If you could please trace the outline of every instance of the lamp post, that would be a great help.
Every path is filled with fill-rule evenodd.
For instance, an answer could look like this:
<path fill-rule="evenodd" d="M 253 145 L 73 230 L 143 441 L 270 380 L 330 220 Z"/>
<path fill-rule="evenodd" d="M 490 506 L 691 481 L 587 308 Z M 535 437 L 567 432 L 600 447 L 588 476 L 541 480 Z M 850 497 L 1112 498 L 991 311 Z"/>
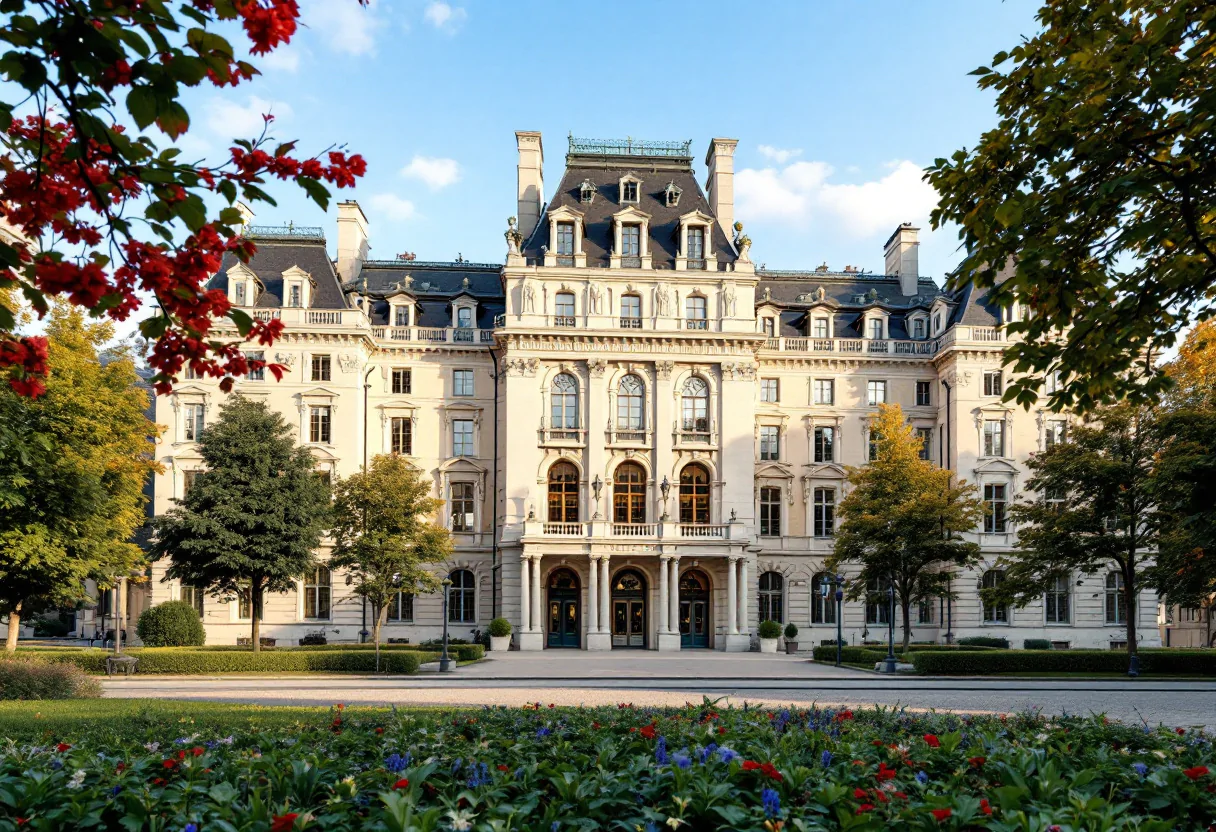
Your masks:
<path fill-rule="evenodd" d="M 595 504 L 595 511 L 593 519 L 601 519 L 602 515 L 599 507 L 601 492 L 603 484 L 601 477 L 597 474 L 591 484 L 593 489 Z"/>
<path fill-rule="evenodd" d="M 895 593 L 893 582 L 889 582 L 887 589 L 888 601 L 889 647 L 888 654 L 885 660 L 884 672 L 890 673 L 894 673 L 896 669 L 896 659 L 893 648 L 895 607 Z"/>
<path fill-rule="evenodd" d="M 440 672 L 449 672 L 451 663 L 448 652 L 448 616 L 450 588 L 453 584 L 449 577 L 445 577 L 442 582 L 443 590 L 443 609 L 442 613 L 443 623 L 442 646 L 440 661 Z"/>

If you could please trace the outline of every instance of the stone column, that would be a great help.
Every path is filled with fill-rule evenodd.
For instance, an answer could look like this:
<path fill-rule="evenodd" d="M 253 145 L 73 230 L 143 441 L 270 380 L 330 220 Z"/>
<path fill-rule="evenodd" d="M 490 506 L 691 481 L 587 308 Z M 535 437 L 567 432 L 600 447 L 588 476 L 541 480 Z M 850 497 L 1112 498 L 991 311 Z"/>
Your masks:
<path fill-rule="evenodd" d="M 530 561 L 528 557 L 521 555 L 520 562 L 520 632 L 531 632 L 530 582 L 529 569 Z"/>
<path fill-rule="evenodd" d="M 678 638 L 679 632 L 679 558 L 671 558 L 671 576 L 669 586 L 670 597 L 669 606 L 669 629 Z"/>
<path fill-rule="evenodd" d="M 593 633 L 598 631 L 598 613 L 599 609 L 598 590 L 599 583 L 598 578 L 598 558 L 590 557 L 589 563 L 588 599 L 587 606 L 587 633 Z"/>
<path fill-rule="evenodd" d="M 750 593 L 748 561 L 744 558 L 740 558 L 739 594 L 739 628 L 742 634 L 746 635 L 750 633 L 749 618 L 749 597 Z"/>
<path fill-rule="evenodd" d="M 731 556 L 727 572 L 727 635 L 738 635 L 738 625 L 737 620 L 738 598 L 736 572 L 738 559 Z"/>
<path fill-rule="evenodd" d="M 659 589 L 658 634 L 658 650 L 663 651 L 678 651 L 682 648 L 679 630 L 679 558 L 670 555 L 659 560 Z"/>
<path fill-rule="evenodd" d="M 532 607 L 532 627 L 534 632 L 543 633 L 543 624 L 542 611 L 540 555 L 533 556 L 532 573 L 532 595 L 531 599 Z"/>
<path fill-rule="evenodd" d="M 606 562 L 608 558 L 598 555 L 589 556 L 589 571 L 586 649 L 590 651 L 611 650 L 611 638 L 606 627 L 607 603 L 610 589 L 606 579 L 601 579 L 602 562 Z"/>
<path fill-rule="evenodd" d="M 670 632 L 669 623 L 669 557 L 661 557 L 659 573 L 659 601 L 658 632 L 660 636 Z"/>
<path fill-rule="evenodd" d="M 544 645 L 543 635 L 540 628 L 539 597 L 539 560 L 533 560 L 532 555 L 521 555 L 520 582 L 520 591 L 521 627 L 518 641 L 521 651 L 540 651 Z"/>
<path fill-rule="evenodd" d="M 610 569 L 610 560 L 608 555 L 601 555 L 600 561 L 601 575 L 600 583 L 604 590 L 600 593 L 600 631 L 610 636 L 611 632 L 610 605 L 611 590 Z"/>

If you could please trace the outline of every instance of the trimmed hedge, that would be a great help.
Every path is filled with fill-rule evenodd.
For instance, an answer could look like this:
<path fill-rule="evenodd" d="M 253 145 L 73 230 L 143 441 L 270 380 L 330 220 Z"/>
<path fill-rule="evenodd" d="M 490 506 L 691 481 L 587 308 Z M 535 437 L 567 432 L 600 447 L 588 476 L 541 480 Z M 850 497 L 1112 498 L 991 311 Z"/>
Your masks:
<path fill-rule="evenodd" d="M 987 675 L 1001 673 L 1039 673 L 1062 672 L 1099 673 L 1126 673 L 1129 661 L 1126 652 L 1105 650 L 1069 650 L 1065 651 L 1010 650 L 1002 651 L 967 652 L 929 651 L 916 653 L 910 658 L 917 672 L 924 675 Z M 1150 649 L 1138 651 L 1141 673 L 1165 675 L 1216 675 L 1216 651 Z"/>
<path fill-rule="evenodd" d="M 308 672 L 312 671 L 375 672 L 375 653 L 367 650 L 328 651 L 324 650 L 276 650 L 259 652 L 177 648 L 143 648 L 129 650 L 129 654 L 139 659 L 136 674 L 166 674 L 191 675 L 242 672 Z M 438 653 L 418 651 L 383 650 L 380 657 L 381 672 L 396 674 L 411 674 L 417 672 L 422 663 L 438 660 Z M 74 652 L 44 653 L 39 656 L 49 662 L 73 664 L 89 673 L 104 673 L 107 650 L 83 650 Z"/>
<path fill-rule="evenodd" d="M 957 644 L 965 646 L 979 646 L 1002 649 L 1009 649 L 1010 645 L 1007 637 L 983 636 L 970 636 L 957 639 Z"/>
<path fill-rule="evenodd" d="M 1052 644 L 1049 639 L 1025 639 L 1023 643 L 1023 649 L 1028 650 L 1052 650 Z"/>
<path fill-rule="evenodd" d="M 858 664 L 867 664 L 885 659 L 887 655 L 886 647 L 867 646 L 863 647 L 846 645 L 842 648 L 841 659 L 843 663 Z M 911 644 L 908 648 L 907 653 L 919 653 L 928 651 L 957 652 L 982 652 L 993 651 L 993 648 L 973 645 L 953 645 Z M 813 658 L 817 661 L 835 663 L 836 648 L 834 643 L 814 647 Z M 905 654 L 901 645 L 897 645 L 895 651 L 896 655 L 901 657 Z"/>

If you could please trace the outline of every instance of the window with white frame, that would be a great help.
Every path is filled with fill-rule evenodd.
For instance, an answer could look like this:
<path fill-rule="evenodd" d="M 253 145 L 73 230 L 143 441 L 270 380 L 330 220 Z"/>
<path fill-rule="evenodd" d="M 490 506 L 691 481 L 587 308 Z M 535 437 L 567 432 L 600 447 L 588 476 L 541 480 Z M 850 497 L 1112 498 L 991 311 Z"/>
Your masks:
<path fill-rule="evenodd" d="M 1059 388 L 1059 370 L 1048 373 L 1045 377 L 1044 384 L 1044 392 L 1048 394 L 1053 394 L 1057 392 Z"/>
<path fill-rule="evenodd" d="M 709 391 L 707 383 L 701 378 L 695 376 L 688 379 L 684 385 L 681 398 L 682 431 L 687 434 L 703 435 L 708 438 L 709 430 L 708 405 L 709 401 Z"/>
<path fill-rule="evenodd" d="M 999 397 L 1003 395 L 1003 375 L 1002 371 L 997 370 L 983 372 L 983 395 L 987 397 Z"/>
<path fill-rule="evenodd" d="M 466 306 L 457 307 L 456 314 L 456 324 L 457 328 L 466 329 L 474 328 L 474 308 Z"/>
<path fill-rule="evenodd" d="M 1057 445 L 1063 444 L 1066 440 L 1067 422 L 1064 420 L 1048 420 L 1045 426 L 1044 439 L 1044 446 L 1045 450 L 1051 449 Z"/>
<path fill-rule="evenodd" d="M 1066 576 L 1057 576 L 1050 583 L 1044 596 L 1045 616 L 1046 623 L 1053 624 L 1069 624 L 1071 619 L 1070 598 L 1070 579 Z"/>
<path fill-rule="evenodd" d="M 869 338 L 873 340 L 882 340 L 884 336 L 884 321 L 880 318 L 873 318 L 869 320 Z"/>
<path fill-rule="evenodd" d="M 917 621 L 918 625 L 932 625 L 934 621 L 935 598 L 923 598 L 918 600 L 918 610 Z"/>
<path fill-rule="evenodd" d="M 811 337 L 819 339 L 826 339 L 830 337 L 829 322 L 827 318 L 817 317 L 812 319 L 811 330 Z"/>
<path fill-rule="evenodd" d="M 199 588 L 183 584 L 180 588 L 180 599 L 193 607 L 200 618 L 204 617 L 204 592 Z"/>
<path fill-rule="evenodd" d="M 397 593 L 389 603 L 388 608 L 387 620 L 391 622 L 404 623 L 412 623 L 414 619 L 414 595 L 403 591 Z"/>
<path fill-rule="evenodd" d="M 925 324 L 925 320 L 922 318 L 917 318 L 912 321 L 912 337 L 915 339 L 922 339 L 926 337 Z"/>
<path fill-rule="evenodd" d="M 292 283 L 289 288 L 287 306 L 290 308 L 298 308 L 302 306 L 302 286 L 297 283 Z"/>
<path fill-rule="evenodd" d="M 1125 591 L 1125 582 L 1122 573 L 1115 571 L 1107 572 L 1105 580 L 1105 593 L 1104 616 L 1106 625 L 1123 625 L 1127 623 L 1128 612 Z"/>
<path fill-rule="evenodd" d="M 472 397 L 474 394 L 474 374 L 472 369 L 455 369 L 453 372 L 453 395 L 460 397 Z"/>
<path fill-rule="evenodd" d="M 331 380 L 331 356 L 327 354 L 313 354 L 311 357 L 311 380 L 315 382 L 327 382 Z"/>
<path fill-rule="evenodd" d="M 631 203 L 635 204 L 639 202 L 639 182 L 632 180 L 625 180 L 621 182 L 621 204 Z"/>
<path fill-rule="evenodd" d="M 701 296 L 691 295 L 686 298 L 685 307 L 686 329 L 703 330 L 708 329 L 707 312 L 707 299 Z"/>
<path fill-rule="evenodd" d="M 761 381 L 761 401 L 768 403 L 777 403 L 779 400 L 779 392 L 778 379 L 774 378 L 763 378 Z"/>
<path fill-rule="evenodd" d="M 475 457 L 474 440 L 474 422 L 470 419 L 453 419 L 452 423 L 453 441 L 453 449 L 452 456 L 457 457 Z"/>
<path fill-rule="evenodd" d="M 467 533 L 475 531 L 475 513 L 474 484 L 470 482 L 452 482 L 449 487 L 449 503 L 451 515 L 451 532 Z"/>
<path fill-rule="evenodd" d="M 835 428 L 831 426 L 816 426 L 813 430 L 813 462 L 818 463 L 830 463 L 835 461 Z"/>
<path fill-rule="evenodd" d="M 765 486 L 760 488 L 760 535 L 770 537 L 781 536 L 781 489 L 773 486 Z"/>
<path fill-rule="evenodd" d="M 984 532 L 991 534 L 1004 534 L 1007 530 L 1007 484 L 989 483 L 984 485 L 984 500 L 986 511 L 984 521 Z"/>
<path fill-rule="evenodd" d="M 916 406 L 931 406 L 931 392 L 932 386 L 930 381 L 924 380 L 917 380 L 915 383 L 915 402 Z"/>
<path fill-rule="evenodd" d="M 578 384 L 574 377 L 567 373 L 561 373 L 554 377 L 550 390 L 551 422 L 552 439 L 578 439 L 579 417 Z"/>
<path fill-rule="evenodd" d="M 765 317 L 761 320 L 763 332 L 768 338 L 772 338 L 776 336 L 776 328 L 775 319 L 772 317 Z"/>
<path fill-rule="evenodd" d="M 477 619 L 475 606 L 476 598 L 475 578 L 472 572 L 466 569 L 459 569 L 451 572 L 448 577 L 451 582 L 448 592 L 448 622 L 463 623 L 474 623 Z"/>
<path fill-rule="evenodd" d="M 319 566 L 307 574 L 304 585 L 304 619 L 321 619 L 326 620 L 330 618 L 331 604 L 331 572 L 326 566 Z"/>
<path fill-rule="evenodd" d="M 394 320 L 393 325 L 397 327 L 405 327 L 409 326 L 410 314 L 409 306 L 399 305 L 393 306 Z"/>
<path fill-rule="evenodd" d="M 1056 514 L 1062 513 L 1066 506 L 1066 497 L 1064 491 L 1056 489 L 1047 489 L 1044 493 L 1044 502 L 1047 508 Z"/>
<path fill-rule="evenodd" d="M 627 328 L 640 329 L 642 321 L 641 318 L 641 299 L 639 295 L 633 294 L 626 294 L 621 297 L 620 328 Z"/>
<path fill-rule="evenodd" d="M 830 405 L 834 404 L 834 379 L 814 379 L 812 384 L 813 394 L 813 403 L 817 405 Z"/>
<path fill-rule="evenodd" d="M 867 382 L 867 397 L 868 405 L 874 406 L 887 402 L 887 384 L 885 380 L 871 380 Z"/>
<path fill-rule="evenodd" d="M 687 239 L 687 248 L 686 257 L 690 260 L 705 260 L 705 231 L 704 227 L 698 226 L 691 226 L 686 229 Z"/>
<path fill-rule="evenodd" d="M 393 417 L 390 424 L 391 444 L 391 453 L 406 456 L 412 455 L 412 419 L 405 417 Z"/>
<path fill-rule="evenodd" d="M 821 573 L 814 576 L 812 583 L 811 614 L 811 624 L 836 624 L 836 608 L 833 584 L 824 580 L 830 577 L 827 573 Z"/>
<path fill-rule="evenodd" d="M 576 322 L 575 319 L 575 297 L 573 293 L 567 292 L 558 292 L 555 297 L 555 313 L 554 324 L 557 326 L 574 326 Z"/>
<path fill-rule="evenodd" d="M 256 368 L 250 367 L 247 373 L 247 379 L 250 381 L 265 381 L 265 363 Z M 264 351 L 249 351 L 244 353 L 247 362 L 264 362 Z"/>
<path fill-rule="evenodd" d="M 239 307 L 247 306 L 247 283 L 243 280 L 236 283 L 235 288 L 235 295 L 234 304 Z"/>
<path fill-rule="evenodd" d="M 320 444 L 331 444 L 332 409 L 330 406 L 310 406 L 309 433 L 309 442 Z"/>
<path fill-rule="evenodd" d="M 580 202 L 584 204 L 592 204 L 596 191 L 596 187 L 589 179 L 585 179 L 580 187 Z"/>
<path fill-rule="evenodd" d="M 185 404 L 184 411 L 183 436 L 186 441 L 199 441 L 203 432 L 205 408 L 204 404 Z"/>
<path fill-rule="evenodd" d="M 629 374 L 622 378 L 617 391 L 617 424 L 618 438 L 645 439 L 641 433 L 644 429 L 644 413 L 645 391 L 642 381 L 635 375 Z M 623 432 L 634 434 L 629 436 L 619 436 Z"/>
<path fill-rule="evenodd" d="M 766 461 L 775 461 L 779 459 L 779 430 L 778 426 L 764 425 L 760 427 L 760 459 Z"/>
<path fill-rule="evenodd" d="M 558 222 L 556 225 L 556 254 L 560 256 L 572 256 L 575 251 L 575 231 L 573 222 Z"/>
<path fill-rule="evenodd" d="M 813 536 L 819 538 L 825 538 L 834 536 L 836 495 L 834 488 L 815 488 L 813 494 Z"/>
<path fill-rule="evenodd" d="M 778 572 L 768 571 L 761 574 L 758 581 L 759 598 L 758 613 L 760 621 L 772 620 L 780 623 L 784 622 L 783 605 L 784 577 Z"/>
<path fill-rule="evenodd" d="M 983 424 L 983 455 L 991 457 L 1003 457 L 1005 453 L 1005 422 L 1002 418 L 993 420 L 985 420 Z"/>
<path fill-rule="evenodd" d="M 933 429 L 929 427 L 922 427 L 915 430 L 915 434 L 920 444 L 918 456 L 921 460 L 927 461 L 931 461 L 932 457 L 932 449 Z"/>
<path fill-rule="evenodd" d="M 637 224 L 623 224 L 620 231 L 622 251 L 621 255 L 625 257 L 640 257 L 641 253 L 641 225 Z"/>
<path fill-rule="evenodd" d="M 393 368 L 391 372 L 391 392 L 396 395 L 410 394 L 412 391 L 412 371 L 408 368 Z"/>
<path fill-rule="evenodd" d="M 982 619 L 985 624 L 1008 624 L 1008 607 L 1003 603 L 991 602 L 987 600 L 982 600 Z M 985 572 L 982 577 L 981 584 L 982 590 L 996 590 L 1005 580 L 1005 570 L 993 569 Z"/>

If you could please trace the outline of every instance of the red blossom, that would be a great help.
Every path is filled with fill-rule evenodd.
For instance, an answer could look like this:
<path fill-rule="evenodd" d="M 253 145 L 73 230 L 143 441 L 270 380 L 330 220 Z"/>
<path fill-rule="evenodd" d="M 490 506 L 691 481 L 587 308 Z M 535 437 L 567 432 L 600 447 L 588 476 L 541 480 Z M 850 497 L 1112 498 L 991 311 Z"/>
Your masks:
<path fill-rule="evenodd" d="M 496 767 L 499 772 L 505 772 L 509 771 L 509 766 L 502 764 L 498 764 Z"/>
<path fill-rule="evenodd" d="M 846 709 L 836 714 L 834 721 L 841 722 L 854 719 L 854 713 L 850 710 Z"/>
<path fill-rule="evenodd" d="M 1182 773 L 1192 781 L 1196 781 L 1205 776 L 1209 773 L 1209 769 L 1205 766 L 1200 765 L 1184 770 Z"/>
<path fill-rule="evenodd" d="M 393 787 L 394 790 L 404 789 L 409 787 L 410 782 L 407 778 L 402 778 L 395 783 Z"/>
<path fill-rule="evenodd" d="M 981 812 L 985 815 L 990 816 L 993 814 L 993 810 L 987 798 L 982 798 L 980 802 L 980 806 Z"/>
<path fill-rule="evenodd" d="M 288 813 L 274 817 L 270 828 L 270 832 L 288 832 L 293 829 L 299 813 Z"/>
<path fill-rule="evenodd" d="M 171 770 L 175 768 L 178 764 L 177 760 L 171 758 L 163 759 L 162 767 L 167 770 Z"/>
<path fill-rule="evenodd" d="M 974 768 L 982 768 L 986 762 L 986 758 L 982 756 L 976 756 L 968 759 L 969 764 Z"/>
<path fill-rule="evenodd" d="M 73 747 L 69 744 L 61 742 L 56 745 L 56 751 L 61 753 L 67 751 Z"/>
<path fill-rule="evenodd" d="M 652 722 L 640 729 L 640 734 L 647 739 L 654 739 L 657 734 L 655 726 Z"/>
<path fill-rule="evenodd" d="M 296 30 L 299 8 L 296 0 L 270 0 L 265 4 L 260 0 L 239 0 L 236 7 L 243 20 L 244 29 L 253 42 L 250 52 L 255 55 L 268 53 L 277 46 L 289 42 Z"/>
<path fill-rule="evenodd" d="M 856 814 L 859 815 L 864 814 L 871 811 L 875 808 L 873 804 L 869 803 L 864 803 L 859 806 L 856 810 Z"/>
<path fill-rule="evenodd" d="M 940 740 L 936 735 L 930 734 L 925 734 L 923 737 L 924 741 L 931 747 L 936 748 L 940 747 Z"/>
<path fill-rule="evenodd" d="M 931 814 L 939 823 L 944 821 L 951 817 L 952 813 L 952 810 L 948 808 L 940 808 L 931 810 Z"/>
<path fill-rule="evenodd" d="M 200 746 L 196 746 L 191 749 L 192 754 L 196 757 L 202 756 L 205 752 L 205 748 Z"/>

